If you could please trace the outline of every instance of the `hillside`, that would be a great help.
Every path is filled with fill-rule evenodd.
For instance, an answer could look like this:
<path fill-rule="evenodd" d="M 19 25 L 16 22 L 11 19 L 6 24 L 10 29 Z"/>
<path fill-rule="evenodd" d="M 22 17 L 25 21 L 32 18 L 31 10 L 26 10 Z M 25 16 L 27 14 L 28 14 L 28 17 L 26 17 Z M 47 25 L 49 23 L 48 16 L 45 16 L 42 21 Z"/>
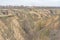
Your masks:
<path fill-rule="evenodd" d="M 33 8 L 26 8 L 28 7 L 24 8 L 1 8 L 0 6 L 0 40 L 60 40 L 60 8 L 37 8 L 31 7 Z"/>

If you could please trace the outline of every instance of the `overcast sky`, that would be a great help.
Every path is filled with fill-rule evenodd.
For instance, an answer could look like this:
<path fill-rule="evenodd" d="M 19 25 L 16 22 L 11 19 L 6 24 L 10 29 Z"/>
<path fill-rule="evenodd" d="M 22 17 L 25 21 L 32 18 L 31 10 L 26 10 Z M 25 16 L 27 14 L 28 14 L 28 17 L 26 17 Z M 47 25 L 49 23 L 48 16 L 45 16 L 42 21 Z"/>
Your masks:
<path fill-rule="evenodd" d="M 18 6 L 22 5 L 29 6 L 59 6 L 60 8 L 60 0 L 0 0 L 0 5 L 9 5 Z"/>

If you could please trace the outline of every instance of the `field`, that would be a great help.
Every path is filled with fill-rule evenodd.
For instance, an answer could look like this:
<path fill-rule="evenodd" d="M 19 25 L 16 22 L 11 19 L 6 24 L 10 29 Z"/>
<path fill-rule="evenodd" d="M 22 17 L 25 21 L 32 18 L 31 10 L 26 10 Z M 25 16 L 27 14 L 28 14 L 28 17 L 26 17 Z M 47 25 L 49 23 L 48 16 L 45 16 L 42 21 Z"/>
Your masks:
<path fill-rule="evenodd" d="M 2 8 L 4 7 L 1 8 L 0 6 L 0 40 L 60 40 L 60 8 L 46 8 L 32 7 L 28 7 L 14 8 L 10 8 L 12 7 L 8 8 Z"/>

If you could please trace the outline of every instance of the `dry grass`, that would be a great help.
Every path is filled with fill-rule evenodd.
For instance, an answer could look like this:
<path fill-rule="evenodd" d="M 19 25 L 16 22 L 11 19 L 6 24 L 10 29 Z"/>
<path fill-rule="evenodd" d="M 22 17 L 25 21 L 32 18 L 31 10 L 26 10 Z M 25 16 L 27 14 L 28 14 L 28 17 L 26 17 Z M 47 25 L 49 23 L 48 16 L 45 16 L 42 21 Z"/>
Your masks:
<path fill-rule="evenodd" d="M 60 11 L 59 13 L 60 10 L 58 9 L 52 10 L 54 9 L 42 9 L 38 8 L 40 9 L 35 8 L 29 9 L 25 8 L 27 9 L 15 9 L 17 10 L 13 9 L 8 9 L 8 13 L 6 16 L 6 11 L 4 15 L 2 12 L 3 11 L 4 11 L 4 9 L 0 9 L 1 12 L 0 12 L 1 13 L 3 14 L 0 14 L 0 40 L 54 40 L 52 39 L 60 40 L 60 39 L 57 39 L 53 36 L 55 36 L 59 38 L 60 36 L 60 35 L 58 37 L 57 35 L 59 33 L 60 33 L 59 29 L 60 31 L 59 27 L 60 27 L 59 23 L 60 25 Z M 6 10 L 7 10 L 7 9 L 6 8 Z M 57 12 L 57 10 L 58 10 L 58 11 Z M 12 15 L 9 15 L 10 14 Z M 53 32 L 52 33 L 52 31 L 53 31 Z M 57 32 L 57 33 L 56 34 L 56 32 Z M 2 10 L 2 11 L 1 11 L 1 10 Z M 55 35 L 54 35 L 54 34 L 55 34 Z"/>

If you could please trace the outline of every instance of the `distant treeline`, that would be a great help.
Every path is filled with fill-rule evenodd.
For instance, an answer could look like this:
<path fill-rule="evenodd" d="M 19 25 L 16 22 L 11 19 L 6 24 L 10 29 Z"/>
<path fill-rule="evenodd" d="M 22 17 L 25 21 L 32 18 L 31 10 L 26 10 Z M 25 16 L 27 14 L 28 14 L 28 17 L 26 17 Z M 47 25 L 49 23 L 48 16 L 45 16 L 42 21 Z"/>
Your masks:
<path fill-rule="evenodd" d="M 50 7 L 46 6 L 47 7 L 43 6 L 26 6 L 20 5 L 22 6 L 0 6 L 0 8 L 19 8 L 17 9 L 22 8 L 48 8 L 48 9 L 52 8 L 56 9 L 57 8 L 59 9 L 60 7 Z"/>

